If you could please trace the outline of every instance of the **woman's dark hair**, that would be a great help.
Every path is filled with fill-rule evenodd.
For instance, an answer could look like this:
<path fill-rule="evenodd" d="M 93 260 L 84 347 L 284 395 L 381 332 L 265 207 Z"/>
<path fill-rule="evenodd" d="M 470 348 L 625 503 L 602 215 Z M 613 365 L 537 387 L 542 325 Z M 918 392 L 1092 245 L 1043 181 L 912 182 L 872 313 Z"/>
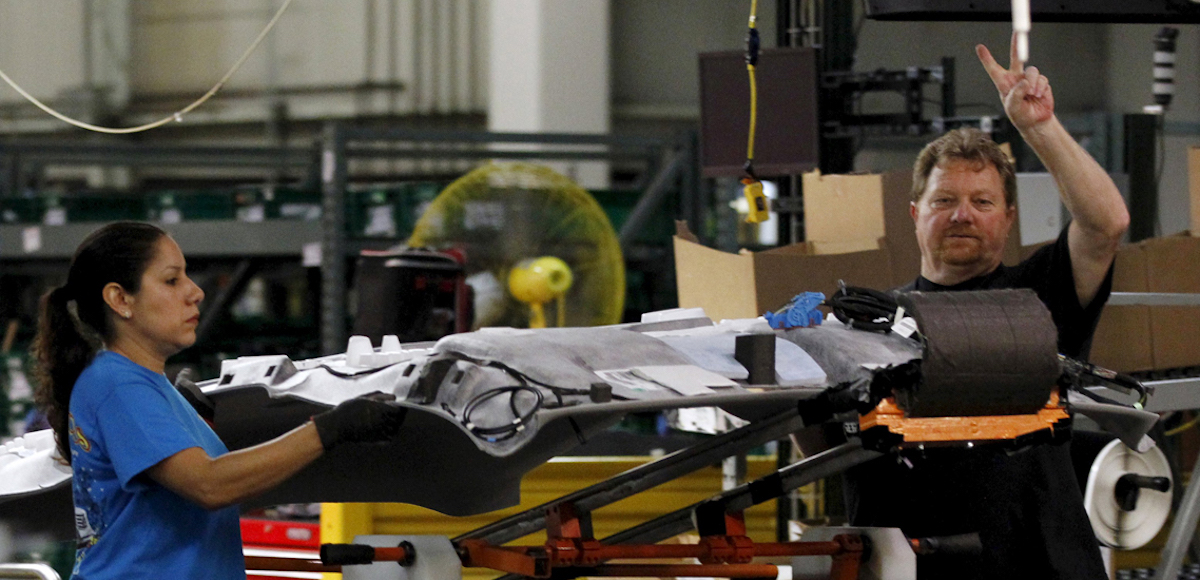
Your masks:
<path fill-rule="evenodd" d="M 31 351 L 35 361 L 35 399 L 54 431 L 58 450 L 64 460 L 71 463 L 69 443 L 69 402 L 75 382 L 94 357 L 102 342 L 112 338 L 111 310 L 104 301 L 102 291 L 107 284 L 116 283 L 130 293 L 138 293 L 142 276 L 154 256 L 157 242 L 168 234 L 156 226 L 139 222 L 117 222 L 105 226 L 90 234 L 77 248 L 71 263 L 66 284 L 49 292 L 41 299 L 38 326 Z M 74 311 L 69 307 L 73 301 Z"/>

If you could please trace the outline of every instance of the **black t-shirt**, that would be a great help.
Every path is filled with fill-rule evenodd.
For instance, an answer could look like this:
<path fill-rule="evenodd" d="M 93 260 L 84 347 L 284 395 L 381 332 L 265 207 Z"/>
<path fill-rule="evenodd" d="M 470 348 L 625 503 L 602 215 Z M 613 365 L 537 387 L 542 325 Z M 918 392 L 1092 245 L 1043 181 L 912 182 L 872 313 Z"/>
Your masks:
<path fill-rule="evenodd" d="M 1082 494 L 1071 463 L 1069 443 L 1039 445 L 1010 455 L 994 447 L 982 446 L 972 449 L 932 449 L 920 456 L 906 456 L 912 467 L 890 455 L 847 471 L 845 481 L 848 513 L 853 526 L 899 527 L 910 537 L 941 536 L 979 532 L 984 550 L 979 557 L 938 555 L 918 558 L 918 574 L 920 579 L 1100 579 L 1107 578 L 1096 541 L 1082 503 Z M 1065 228 L 1055 243 L 1045 246 L 1015 267 L 1000 266 L 990 273 L 954 286 L 941 286 L 921 277 L 902 290 L 949 291 L 1014 288 L 1032 288 L 1051 311 L 1058 332 L 1060 353 L 1076 357 L 1085 356 L 1101 310 L 1111 291 L 1112 268 L 1091 304 L 1083 309 L 1077 300 Z"/>

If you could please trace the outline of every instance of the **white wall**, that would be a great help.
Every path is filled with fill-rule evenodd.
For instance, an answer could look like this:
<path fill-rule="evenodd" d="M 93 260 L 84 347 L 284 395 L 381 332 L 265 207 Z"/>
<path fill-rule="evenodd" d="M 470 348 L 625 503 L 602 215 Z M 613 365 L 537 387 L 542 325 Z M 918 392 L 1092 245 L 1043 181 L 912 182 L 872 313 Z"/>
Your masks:
<path fill-rule="evenodd" d="M 83 53 L 81 42 L 83 35 L 83 7 L 77 0 L 47 0 L 35 2 L 22 2 L 6 1 L 0 2 L 0 68 L 17 83 L 39 99 L 52 98 L 64 90 L 81 86 L 83 82 Z M 20 101 L 21 97 L 6 85 L 0 88 L 0 104 Z"/>
<path fill-rule="evenodd" d="M 293 113 L 303 117 L 388 113 L 444 113 L 478 111 L 485 105 L 478 85 L 486 79 L 486 68 L 480 66 L 479 0 L 348 0 L 342 1 L 296 0 L 273 31 L 270 45 L 265 43 L 230 81 L 229 88 L 260 90 L 270 88 L 269 79 L 278 79 L 279 88 L 348 87 L 370 83 L 401 82 L 406 88 L 393 96 L 385 91 L 364 91 L 293 101 Z M 281 0 L 225 0 L 197 4 L 163 0 L 139 3 L 135 15 L 135 58 L 141 64 L 134 76 L 136 90 L 144 95 L 206 91 L 238 58 L 268 21 Z"/>
<path fill-rule="evenodd" d="M 288 97 L 291 115 L 302 119 L 380 114 L 479 113 L 486 107 L 486 6 L 484 0 L 295 0 L 268 38 L 226 85 L 227 94 L 281 89 L 346 88 L 340 92 L 313 92 Z M 104 49 L 105 35 L 117 30 L 131 46 L 128 78 L 144 117 L 155 117 L 203 94 L 234 64 L 260 32 L 283 0 L 217 0 L 199 3 L 170 0 L 142 0 L 133 3 L 126 31 L 115 23 L 97 27 L 95 44 Z M 0 66 L 39 98 L 51 100 L 83 85 L 83 3 L 76 0 L 19 1 L 0 0 Z M 191 122 L 265 119 L 267 98 L 234 99 L 221 94 L 218 101 L 189 115 Z M 395 93 L 362 86 L 374 83 L 402 83 L 405 89 Z M 22 103 L 13 91 L 2 91 L 0 103 Z M 111 67 L 97 66 L 98 77 L 124 66 L 117 62 Z M 95 3 L 97 10 L 114 2 Z"/>

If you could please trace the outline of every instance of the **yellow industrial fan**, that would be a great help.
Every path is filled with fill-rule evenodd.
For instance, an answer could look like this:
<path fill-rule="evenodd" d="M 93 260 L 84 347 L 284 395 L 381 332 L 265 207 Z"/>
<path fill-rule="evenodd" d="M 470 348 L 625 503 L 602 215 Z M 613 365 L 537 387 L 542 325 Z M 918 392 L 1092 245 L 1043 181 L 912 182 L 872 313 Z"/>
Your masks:
<path fill-rule="evenodd" d="M 467 281 L 475 291 L 474 328 L 487 326 L 544 327 L 548 318 L 563 326 L 589 326 L 619 323 L 623 313 L 625 289 L 624 263 L 617 236 L 607 216 L 592 196 L 570 179 L 546 167 L 525 163 L 489 163 L 462 176 L 438 195 L 418 221 L 408 243 L 409 247 L 458 248 L 465 252 Z M 553 308 L 553 317 L 547 317 L 547 308 Z"/>

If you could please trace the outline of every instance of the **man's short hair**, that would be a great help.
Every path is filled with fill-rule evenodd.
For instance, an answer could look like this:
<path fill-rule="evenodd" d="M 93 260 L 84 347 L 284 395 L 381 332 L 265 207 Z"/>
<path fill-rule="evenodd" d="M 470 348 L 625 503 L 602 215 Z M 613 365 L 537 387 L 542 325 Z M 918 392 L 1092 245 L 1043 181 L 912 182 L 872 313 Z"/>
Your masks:
<path fill-rule="evenodd" d="M 913 202 L 919 201 L 924 191 L 933 168 L 951 160 L 958 160 L 977 163 L 981 171 L 988 162 L 995 167 L 1003 181 L 1006 204 L 1011 207 L 1016 205 L 1016 184 L 1015 169 L 1011 160 L 987 134 L 975 128 L 964 127 L 952 130 L 925 146 L 914 163 L 912 192 Z"/>

